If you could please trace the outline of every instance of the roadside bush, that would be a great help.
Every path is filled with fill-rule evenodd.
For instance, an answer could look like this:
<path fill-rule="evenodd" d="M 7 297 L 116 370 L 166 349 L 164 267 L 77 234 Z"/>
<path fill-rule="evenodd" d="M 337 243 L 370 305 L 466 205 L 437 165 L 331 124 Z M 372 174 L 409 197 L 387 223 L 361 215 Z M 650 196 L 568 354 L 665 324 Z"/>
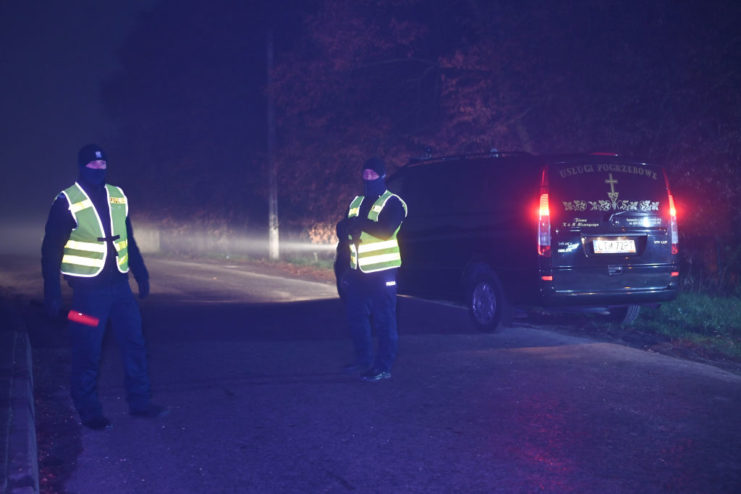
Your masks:
<path fill-rule="evenodd" d="M 680 270 L 682 274 L 681 287 L 683 292 L 706 293 L 722 296 L 730 296 L 741 297 L 741 246 L 736 235 L 715 236 L 683 235 L 680 241 L 681 265 Z"/>

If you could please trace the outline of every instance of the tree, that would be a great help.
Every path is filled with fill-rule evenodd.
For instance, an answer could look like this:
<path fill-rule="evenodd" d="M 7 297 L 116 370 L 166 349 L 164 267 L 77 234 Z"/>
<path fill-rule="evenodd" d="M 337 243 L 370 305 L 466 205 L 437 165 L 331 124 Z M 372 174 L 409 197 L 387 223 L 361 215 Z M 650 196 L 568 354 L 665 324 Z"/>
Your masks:
<path fill-rule="evenodd" d="M 277 105 L 281 224 L 305 228 L 317 223 L 334 224 L 359 188 L 359 165 L 372 154 L 385 157 L 392 170 L 431 147 L 436 154 L 498 149 L 537 152 L 614 151 L 667 165 L 679 206 L 682 237 L 723 231 L 721 242 L 737 244 L 741 229 L 740 182 L 741 49 L 737 28 L 741 11 L 732 0 L 718 0 L 710 7 L 701 2 L 592 0 L 550 3 L 534 0 L 324 0 L 289 3 L 251 2 L 247 5 L 222 0 L 206 3 L 163 0 L 140 24 L 121 51 L 123 71 L 104 87 L 105 102 L 122 127 L 120 151 L 136 172 L 136 179 L 161 189 L 156 196 L 145 190 L 140 202 L 189 216 L 264 223 L 266 197 L 264 168 L 265 125 L 264 26 L 275 25 L 276 48 L 273 95 Z"/>

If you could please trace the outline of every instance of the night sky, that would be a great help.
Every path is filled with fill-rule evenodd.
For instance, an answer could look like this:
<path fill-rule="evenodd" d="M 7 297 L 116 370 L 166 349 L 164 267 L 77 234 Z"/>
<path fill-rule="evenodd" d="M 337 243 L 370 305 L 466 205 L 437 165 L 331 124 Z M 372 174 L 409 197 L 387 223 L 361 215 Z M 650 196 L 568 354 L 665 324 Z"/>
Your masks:
<path fill-rule="evenodd" d="M 76 177 L 76 151 L 87 142 L 106 142 L 115 130 L 111 121 L 104 116 L 100 102 L 100 82 L 117 68 L 116 50 L 134 24 L 138 12 L 147 9 L 154 1 L 103 2 L 96 0 L 77 0 L 61 2 L 43 0 L 38 2 L 0 1 L 0 44 L 3 48 L 0 57 L 0 113 L 2 117 L 2 144 L 0 152 L 3 179 L 0 183 L 0 208 L 4 226 L 8 225 L 8 217 L 14 218 L 22 211 L 42 224 L 54 196 Z"/>

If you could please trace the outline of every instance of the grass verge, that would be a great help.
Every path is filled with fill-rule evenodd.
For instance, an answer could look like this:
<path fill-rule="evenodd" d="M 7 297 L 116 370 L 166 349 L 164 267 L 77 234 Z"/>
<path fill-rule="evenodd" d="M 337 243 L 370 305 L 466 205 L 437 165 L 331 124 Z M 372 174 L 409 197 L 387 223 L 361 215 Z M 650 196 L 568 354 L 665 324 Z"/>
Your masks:
<path fill-rule="evenodd" d="M 675 301 L 663 304 L 657 308 L 643 308 L 633 327 L 637 330 L 664 335 L 672 341 L 689 343 L 720 354 L 734 360 L 741 361 L 741 297 L 719 297 L 696 293 L 681 293 Z"/>

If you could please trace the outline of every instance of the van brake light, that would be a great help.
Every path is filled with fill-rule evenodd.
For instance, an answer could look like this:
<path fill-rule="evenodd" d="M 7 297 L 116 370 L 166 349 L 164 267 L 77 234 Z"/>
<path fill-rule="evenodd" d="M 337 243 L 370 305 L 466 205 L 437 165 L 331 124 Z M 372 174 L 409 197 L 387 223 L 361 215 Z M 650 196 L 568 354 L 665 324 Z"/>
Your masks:
<path fill-rule="evenodd" d="M 549 197 L 547 191 L 540 194 L 538 222 L 538 254 L 545 257 L 551 257 L 551 241 L 550 220 Z"/>
<path fill-rule="evenodd" d="M 670 192 L 668 195 L 669 203 L 670 224 L 671 232 L 671 251 L 672 255 L 678 254 L 678 235 L 677 214 L 673 196 Z"/>
<path fill-rule="evenodd" d="M 539 210 L 539 217 L 550 217 L 549 205 L 548 200 L 549 200 L 548 193 L 542 193 L 540 197 Z"/>
<path fill-rule="evenodd" d="M 549 186 L 548 181 L 547 168 L 543 168 L 541 178 L 539 202 L 538 215 L 538 255 L 545 257 L 551 257 L 551 228 L 550 219 L 549 196 Z"/>
<path fill-rule="evenodd" d="M 669 223 L 671 243 L 671 255 L 677 255 L 679 251 L 678 244 L 677 212 L 673 196 L 670 189 L 668 179 L 665 171 L 664 173 L 665 185 L 668 197 L 669 209 Z"/>

